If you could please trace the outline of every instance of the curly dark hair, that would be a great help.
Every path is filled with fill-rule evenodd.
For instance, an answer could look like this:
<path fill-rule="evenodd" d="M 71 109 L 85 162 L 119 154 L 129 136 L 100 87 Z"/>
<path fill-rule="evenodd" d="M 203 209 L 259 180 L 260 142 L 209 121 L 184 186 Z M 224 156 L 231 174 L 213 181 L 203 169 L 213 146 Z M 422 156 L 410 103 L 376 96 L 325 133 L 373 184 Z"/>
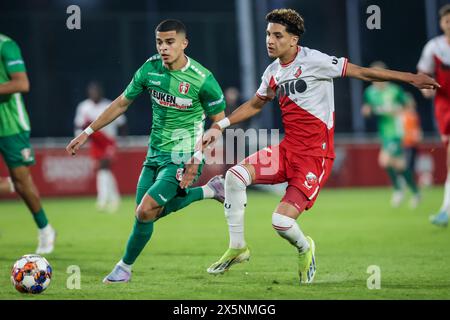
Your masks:
<path fill-rule="evenodd" d="M 304 20 L 302 16 L 293 9 L 276 9 L 266 14 L 266 21 L 269 23 L 277 23 L 285 26 L 287 32 L 295 35 L 300 37 L 305 31 Z"/>

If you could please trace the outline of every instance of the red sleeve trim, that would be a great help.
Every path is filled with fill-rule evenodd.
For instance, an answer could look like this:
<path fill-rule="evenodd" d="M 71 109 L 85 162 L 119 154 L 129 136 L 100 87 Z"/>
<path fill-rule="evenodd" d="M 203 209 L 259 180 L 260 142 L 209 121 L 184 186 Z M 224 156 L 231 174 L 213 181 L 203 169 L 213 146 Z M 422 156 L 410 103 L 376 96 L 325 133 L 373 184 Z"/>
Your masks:
<path fill-rule="evenodd" d="M 259 98 L 264 101 L 270 101 L 271 99 L 269 97 L 260 95 L 261 94 L 256 93 L 255 95 Z"/>
<path fill-rule="evenodd" d="M 345 59 L 342 70 L 341 77 L 345 77 L 346 75 L 347 70 L 348 60 L 346 57 Z"/>

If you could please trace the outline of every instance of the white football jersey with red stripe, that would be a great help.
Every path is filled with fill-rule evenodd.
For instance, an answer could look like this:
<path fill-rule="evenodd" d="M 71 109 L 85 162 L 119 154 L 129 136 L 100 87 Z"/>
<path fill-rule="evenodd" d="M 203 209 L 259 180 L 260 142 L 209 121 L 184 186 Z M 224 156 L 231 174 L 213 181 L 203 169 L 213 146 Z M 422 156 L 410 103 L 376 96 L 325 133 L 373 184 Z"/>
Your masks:
<path fill-rule="evenodd" d="M 268 66 L 263 75 L 261 84 L 256 94 L 260 99 L 269 99 L 275 95 L 278 99 L 282 115 L 282 120 L 285 131 L 285 136 L 282 142 L 297 153 L 305 155 L 334 158 L 334 97 L 333 78 L 345 76 L 348 60 L 344 58 L 339 58 L 325 54 L 319 51 L 299 46 L 295 60 L 283 65 L 278 59 Z"/>
<path fill-rule="evenodd" d="M 111 101 L 107 99 L 103 99 L 97 103 L 94 103 L 91 99 L 86 99 L 79 104 L 77 108 L 74 122 L 76 129 L 83 129 L 94 121 L 109 105 Z M 118 134 L 118 128 L 126 123 L 126 119 L 125 115 L 122 115 L 105 127 L 100 130 L 105 136 L 112 140 L 115 140 Z"/>
<path fill-rule="evenodd" d="M 434 76 L 436 80 L 441 86 L 441 87 L 437 89 L 435 101 L 435 105 L 445 105 L 445 108 L 450 108 L 450 44 L 445 35 L 441 35 L 432 39 L 425 45 L 418 63 L 417 68 L 420 71 Z"/>

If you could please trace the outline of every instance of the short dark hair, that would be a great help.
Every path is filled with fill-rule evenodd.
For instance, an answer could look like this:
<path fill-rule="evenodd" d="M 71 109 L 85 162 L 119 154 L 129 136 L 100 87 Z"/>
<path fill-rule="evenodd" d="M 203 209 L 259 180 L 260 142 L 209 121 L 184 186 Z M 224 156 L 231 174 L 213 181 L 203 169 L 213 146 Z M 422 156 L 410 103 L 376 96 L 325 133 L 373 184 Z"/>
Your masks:
<path fill-rule="evenodd" d="M 441 18 L 450 13 L 450 4 L 445 4 L 447 5 L 442 6 L 439 11 L 439 14 L 440 18 Z"/>
<path fill-rule="evenodd" d="M 185 25 L 180 21 L 175 19 L 168 19 L 159 23 L 155 30 L 155 33 L 158 32 L 176 31 L 176 33 L 183 33 L 186 35 L 187 33 Z"/>
<path fill-rule="evenodd" d="M 277 23 L 285 26 L 287 32 L 295 35 L 300 37 L 305 31 L 304 20 L 302 16 L 293 9 L 276 9 L 266 14 L 266 21 L 269 23 Z"/>

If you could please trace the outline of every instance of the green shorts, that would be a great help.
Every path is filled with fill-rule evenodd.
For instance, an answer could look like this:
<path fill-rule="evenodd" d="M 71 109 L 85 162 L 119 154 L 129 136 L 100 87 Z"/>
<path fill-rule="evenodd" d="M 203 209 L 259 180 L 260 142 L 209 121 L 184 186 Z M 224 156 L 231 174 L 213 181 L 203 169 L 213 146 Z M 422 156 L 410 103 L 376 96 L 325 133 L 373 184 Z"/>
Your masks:
<path fill-rule="evenodd" d="M 29 138 L 30 134 L 29 132 L 23 132 L 18 134 L 4 137 L 0 137 L 0 151 L 6 163 L 9 168 L 15 168 L 21 166 L 29 166 L 34 164 L 35 162 L 34 152 L 30 144 Z"/>
<path fill-rule="evenodd" d="M 164 206 L 170 200 L 177 196 L 185 196 L 189 191 L 189 189 L 181 189 L 179 186 L 184 168 L 184 163 L 174 163 L 170 161 L 170 155 L 161 153 L 158 156 L 153 148 L 151 158 L 148 154 L 143 166 L 137 185 L 136 196 L 136 203 L 139 204 L 146 193 L 147 194 L 152 197 L 160 206 Z M 198 180 L 204 164 L 200 164 L 196 177 L 195 177 L 194 182 Z"/>
<path fill-rule="evenodd" d="M 382 142 L 382 147 L 383 151 L 390 155 L 392 157 L 398 158 L 403 156 L 404 152 L 402 144 L 402 140 L 399 138 L 392 138 L 390 139 L 383 139 Z"/>

